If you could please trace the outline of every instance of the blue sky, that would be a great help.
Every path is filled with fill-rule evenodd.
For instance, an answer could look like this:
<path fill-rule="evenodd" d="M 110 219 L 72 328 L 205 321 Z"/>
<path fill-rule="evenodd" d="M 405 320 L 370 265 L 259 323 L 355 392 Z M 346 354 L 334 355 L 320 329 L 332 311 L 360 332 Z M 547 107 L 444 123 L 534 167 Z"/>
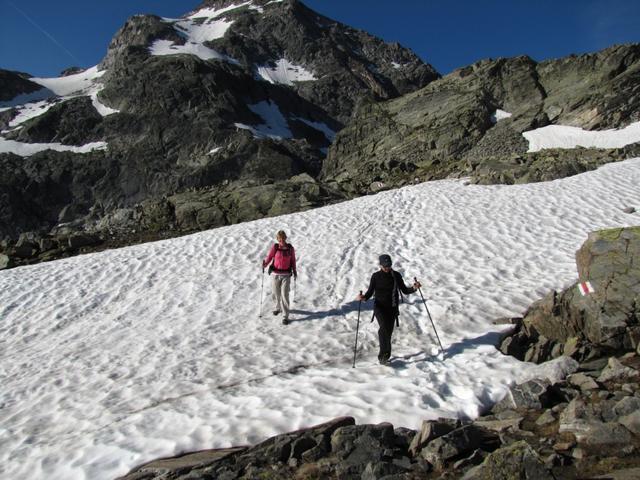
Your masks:
<path fill-rule="evenodd" d="M 526 54 L 538 60 L 596 51 L 616 43 L 640 42 L 640 0 L 540 0 L 536 2 L 518 0 L 304 0 L 307 5 L 325 15 L 376 35 L 388 41 L 397 41 L 412 50 L 443 74 L 484 58 Z M 200 4 L 200 0 L 123 0 L 92 2 L 76 0 L 0 0 L 0 68 L 23 71 L 39 76 L 56 76 L 65 68 L 74 65 L 85 67 L 93 66 L 101 60 L 113 35 L 129 16 L 138 13 L 154 13 L 162 16 L 177 17 Z"/>

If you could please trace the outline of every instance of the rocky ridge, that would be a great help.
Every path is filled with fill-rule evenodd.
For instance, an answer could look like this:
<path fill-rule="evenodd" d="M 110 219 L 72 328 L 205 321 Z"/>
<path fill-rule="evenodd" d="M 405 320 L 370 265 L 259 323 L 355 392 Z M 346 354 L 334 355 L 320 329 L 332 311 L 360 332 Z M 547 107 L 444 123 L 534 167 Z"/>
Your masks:
<path fill-rule="evenodd" d="M 578 173 L 612 159 L 623 159 L 636 154 L 637 145 L 628 150 L 604 152 L 590 149 L 556 151 L 528 152 L 528 144 L 522 133 L 553 124 L 573 126 L 589 130 L 620 128 L 640 119 L 640 44 L 632 44 L 612 47 L 593 54 L 574 56 L 539 63 L 526 56 L 482 61 L 457 70 L 417 91 L 387 102 L 366 102 L 360 105 L 349 124 L 337 136 L 324 163 L 321 178 L 351 195 L 369 193 L 384 184 L 384 188 L 393 188 L 408 183 L 452 176 L 469 176 L 478 183 L 513 183 L 547 180 Z M 542 170 L 544 174 L 533 173 Z"/>
<path fill-rule="evenodd" d="M 333 479 L 398 480 L 436 479 L 495 480 L 527 479 L 546 480 L 601 478 L 624 480 L 640 477 L 640 338 L 637 334 L 636 310 L 640 273 L 634 260 L 640 247 L 640 227 L 593 232 L 577 254 L 581 281 L 588 277 L 597 290 L 582 301 L 573 296 L 571 301 L 559 302 L 553 311 L 542 311 L 539 304 L 532 306 L 515 332 L 509 332 L 502 343 L 502 349 L 510 349 L 509 339 L 521 339 L 524 325 L 531 325 L 535 317 L 537 326 L 545 314 L 547 324 L 555 323 L 555 329 L 571 329 L 574 335 L 564 344 L 573 346 L 542 365 L 534 377 L 510 388 L 506 395 L 487 412 L 475 420 L 440 419 L 423 421 L 419 429 L 395 428 L 391 424 L 357 425 L 352 417 L 340 417 L 321 425 L 276 436 L 254 446 L 196 452 L 150 462 L 135 469 L 120 480 L 255 479 Z M 582 323 L 566 323 L 576 308 L 582 312 Z M 526 352 L 539 352 L 540 337 L 537 333 L 536 344 Z M 552 356 L 537 356 L 533 360 L 543 362 Z M 571 339 L 580 337 L 580 347 Z M 575 284 L 565 292 L 577 291 Z"/>

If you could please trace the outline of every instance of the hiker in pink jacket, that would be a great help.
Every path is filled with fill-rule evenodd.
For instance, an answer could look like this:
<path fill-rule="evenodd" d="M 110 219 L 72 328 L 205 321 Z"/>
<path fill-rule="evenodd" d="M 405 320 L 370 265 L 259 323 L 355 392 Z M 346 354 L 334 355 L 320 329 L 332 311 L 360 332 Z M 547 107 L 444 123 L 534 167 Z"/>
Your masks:
<path fill-rule="evenodd" d="M 282 323 L 286 325 L 289 323 L 289 312 L 290 308 L 289 297 L 291 276 L 297 278 L 295 250 L 293 246 L 286 242 L 287 237 L 285 232 L 281 230 L 277 234 L 277 243 L 272 246 L 266 258 L 262 264 L 263 270 L 269 265 L 269 274 L 273 274 L 272 286 L 273 290 L 272 296 L 275 304 L 273 314 L 277 315 L 282 311 L 284 316 Z"/>

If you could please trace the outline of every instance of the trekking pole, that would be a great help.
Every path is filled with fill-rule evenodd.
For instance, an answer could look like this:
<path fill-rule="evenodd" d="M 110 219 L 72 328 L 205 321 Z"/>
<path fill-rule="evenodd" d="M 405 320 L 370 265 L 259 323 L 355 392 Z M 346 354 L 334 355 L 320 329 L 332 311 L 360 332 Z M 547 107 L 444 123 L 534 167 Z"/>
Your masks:
<path fill-rule="evenodd" d="M 290 309 L 293 309 L 293 306 L 295 301 L 297 290 L 297 276 L 294 277 L 294 282 L 293 293 L 291 301 Z"/>
<path fill-rule="evenodd" d="M 260 301 L 259 318 L 263 317 L 262 316 L 262 312 L 263 296 L 264 274 L 264 268 L 263 266 L 262 271 L 261 287 L 260 296 Z"/>
<path fill-rule="evenodd" d="M 354 349 L 354 353 L 353 364 L 352 368 L 355 368 L 356 357 L 357 347 L 358 333 L 359 329 L 360 309 L 362 301 L 363 300 L 359 300 L 358 309 L 357 325 L 355 342 Z M 362 296 L 362 291 L 360 291 L 360 296 Z"/>
<path fill-rule="evenodd" d="M 421 289 L 419 286 L 418 291 L 419 291 L 426 310 L 429 318 L 433 327 L 435 334 L 441 349 L 442 354 L 444 355 L 444 350 L 442 344 L 440 340 L 434 323 L 431 316 L 424 297 L 422 293 Z M 414 283 L 418 283 L 417 279 L 418 278 L 414 277 Z"/>

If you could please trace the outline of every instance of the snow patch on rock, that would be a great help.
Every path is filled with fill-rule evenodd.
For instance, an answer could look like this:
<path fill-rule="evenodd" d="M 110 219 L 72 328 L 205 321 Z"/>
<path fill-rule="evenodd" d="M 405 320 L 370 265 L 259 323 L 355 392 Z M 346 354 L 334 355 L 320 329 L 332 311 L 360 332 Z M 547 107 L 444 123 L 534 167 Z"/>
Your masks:
<path fill-rule="evenodd" d="M 94 142 L 80 146 L 75 146 L 65 145 L 58 143 L 27 143 L 10 140 L 0 137 L 0 153 L 13 153 L 23 157 L 27 157 L 46 150 L 67 151 L 77 153 L 88 153 L 95 150 L 107 150 L 107 142 Z"/>
<path fill-rule="evenodd" d="M 510 113 L 500 109 L 498 109 L 491 115 L 491 119 L 493 123 L 496 123 L 501 120 L 509 118 L 513 115 Z"/>
<path fill-rule="evenodd" d="M 523 132 L 523 135 L 529 143 L 529 152 L 535 152 L 545 149 L 556 148 L 569 149 L 578 147 L 607 149 L 610 148 L 620 148 L 633 143 L 640 141 L 640 122 L 635 122 L 622 129 L 613 129 L 597 131 L 588 131 L 577 127 L 558 125 L 550 125 L 530 131 Z"/>
<path fill-rule="evenodd" d="M 238 128 L 245 129 L 251 131 L 255 138 L 262 139 L 266 138 L 279 139 L 287 139 L 294 138 L 286 119 L 282 114 L 277 104 L 267 100 L 248 106 L 250 110 L 262 118 L 265 123 L 258 125 L 249 125 L 238 123 L 233 124 Z"/>
<path fill-rule="evenodd" d="M 260 78 L 273 84 L 282 84 L 291 86 L 296 82 L 317 80 L 317 79 L 313 72 L 306 69 L 302 66 L 294 64 L 288 60 L 283 58 L 273 63 L 276 65 L 267 65 L 257 66 L 257 73 Z"/>

